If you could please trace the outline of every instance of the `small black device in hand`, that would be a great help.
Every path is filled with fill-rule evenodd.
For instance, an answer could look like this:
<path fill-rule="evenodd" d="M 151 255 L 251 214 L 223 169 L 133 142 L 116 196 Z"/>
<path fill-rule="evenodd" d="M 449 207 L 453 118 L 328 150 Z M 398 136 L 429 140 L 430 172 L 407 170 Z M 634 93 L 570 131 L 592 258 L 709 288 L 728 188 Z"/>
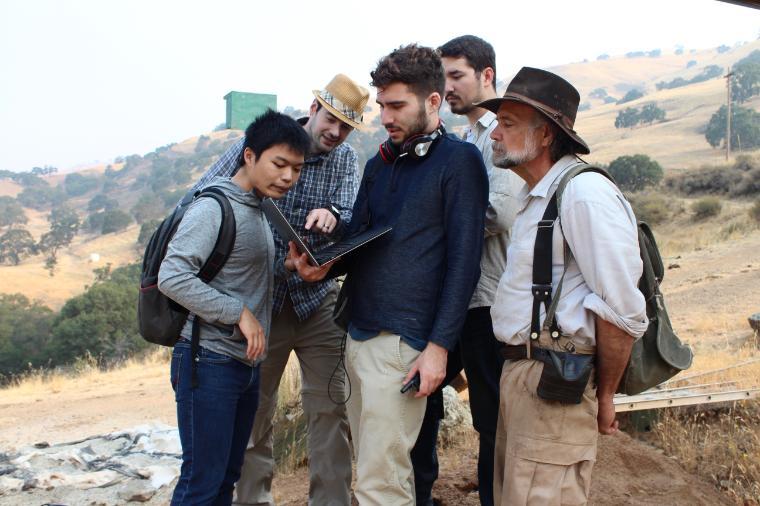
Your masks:
<path fill-rule="evenodd" d="M 418 371 L 413 378 L 403 385 L 400 391 L 403 394 L 407 392 L 412 388 L 419 391 L 420 385 L 420 375 Z"/>

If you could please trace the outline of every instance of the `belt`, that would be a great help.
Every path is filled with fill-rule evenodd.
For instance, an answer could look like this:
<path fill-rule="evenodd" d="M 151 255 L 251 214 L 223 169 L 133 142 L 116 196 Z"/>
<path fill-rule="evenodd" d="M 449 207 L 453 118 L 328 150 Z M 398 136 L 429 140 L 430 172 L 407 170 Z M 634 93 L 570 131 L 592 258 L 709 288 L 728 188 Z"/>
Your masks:
<path fill-rule="evenodd" d="M 559 350 L 550 350 L 530 343 L 525 345 L 506 345 L 500 348 L 500 353 L 505 360 L 516 360 L 531 359 L 547 363 L 552 361 L 548 351 L 553 351 L 563 353 Z"/>
<path fill-rule="evenodd" d="M 550 350 L 531 345 L 529 349 L 527 345 L 505 345 L 500 350 L 502 357 L 506 360 L 516 360 L 531 359 L 549 363 L 550 359 L 548 352 Z"/>

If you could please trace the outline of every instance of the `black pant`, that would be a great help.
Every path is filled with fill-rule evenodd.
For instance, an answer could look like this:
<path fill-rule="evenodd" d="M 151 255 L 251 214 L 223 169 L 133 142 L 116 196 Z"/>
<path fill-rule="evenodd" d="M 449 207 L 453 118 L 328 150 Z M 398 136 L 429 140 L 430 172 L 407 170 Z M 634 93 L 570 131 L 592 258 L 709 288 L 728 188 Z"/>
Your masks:
<path fill-rule="evenodd" d="M 444 415 L 442 389 L 464 368 L 468 383 L 470 406 L 475 430 L 479 433 L 478 484 L 481 506 L 493 506 L 493 477 L 494 449 L 499 403 L 499 382 L 503 364 L 499 348 L 503 345 L 494 338 L 489 306 L 468 310 L 459 343 L 448 355 L 446 376 L 439 389 L 428 397 L 426 411 L 418 439 L 411 453 L 411 458 L 414 471 L 416 499 L 418 506 L 432 505 L 432 487 L 438 476 L 438 464 L 436 444 L 440 422 Z"/>

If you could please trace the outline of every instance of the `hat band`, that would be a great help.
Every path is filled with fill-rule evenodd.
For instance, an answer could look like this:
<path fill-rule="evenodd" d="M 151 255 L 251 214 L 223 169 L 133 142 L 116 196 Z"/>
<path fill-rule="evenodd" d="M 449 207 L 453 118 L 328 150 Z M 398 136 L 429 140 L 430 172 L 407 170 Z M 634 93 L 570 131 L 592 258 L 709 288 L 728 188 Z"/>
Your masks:
<path fill-rule="evenodd" d="M 361 123 L 364 114 L 359 114 L 352 108 L 348 106 L 327 91 L 320 91 L 320 97 L 327 103 L 350 120 L 359 123 Z"/>
<path fill-rule="evenodd" d="M 573 128 L 574 124 L 571 119 L 560 111 L 557 110 L 522 94 L 511 92 L 506 92 L 504 95 L 505 98 L 512 97 L 526 103 L 543 112 L 561 124 L 569 130 L 574 132 Z"/>

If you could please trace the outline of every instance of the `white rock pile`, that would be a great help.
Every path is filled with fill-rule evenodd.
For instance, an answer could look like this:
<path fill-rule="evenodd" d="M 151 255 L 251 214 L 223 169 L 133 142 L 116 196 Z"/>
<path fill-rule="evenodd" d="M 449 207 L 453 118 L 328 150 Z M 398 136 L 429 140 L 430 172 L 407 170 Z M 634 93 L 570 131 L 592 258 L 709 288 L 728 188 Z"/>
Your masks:
<path fill-rule="evenodd" d="M 12 453 L 0 452 L 0 496 L 7 496 L 34 489 L 51 490 L 61 487 L 70 487 L 75 489 L 116 488 L 117 495 L 124 502 L 149 500 L 160 488 L 170 483 L 178 476 L 181 459 L 181 446 L 176 428 L 161 423 L 153 423 L 101 436 L 90 437 L 83 440 L 53 445 L 39 443 Z"/>

